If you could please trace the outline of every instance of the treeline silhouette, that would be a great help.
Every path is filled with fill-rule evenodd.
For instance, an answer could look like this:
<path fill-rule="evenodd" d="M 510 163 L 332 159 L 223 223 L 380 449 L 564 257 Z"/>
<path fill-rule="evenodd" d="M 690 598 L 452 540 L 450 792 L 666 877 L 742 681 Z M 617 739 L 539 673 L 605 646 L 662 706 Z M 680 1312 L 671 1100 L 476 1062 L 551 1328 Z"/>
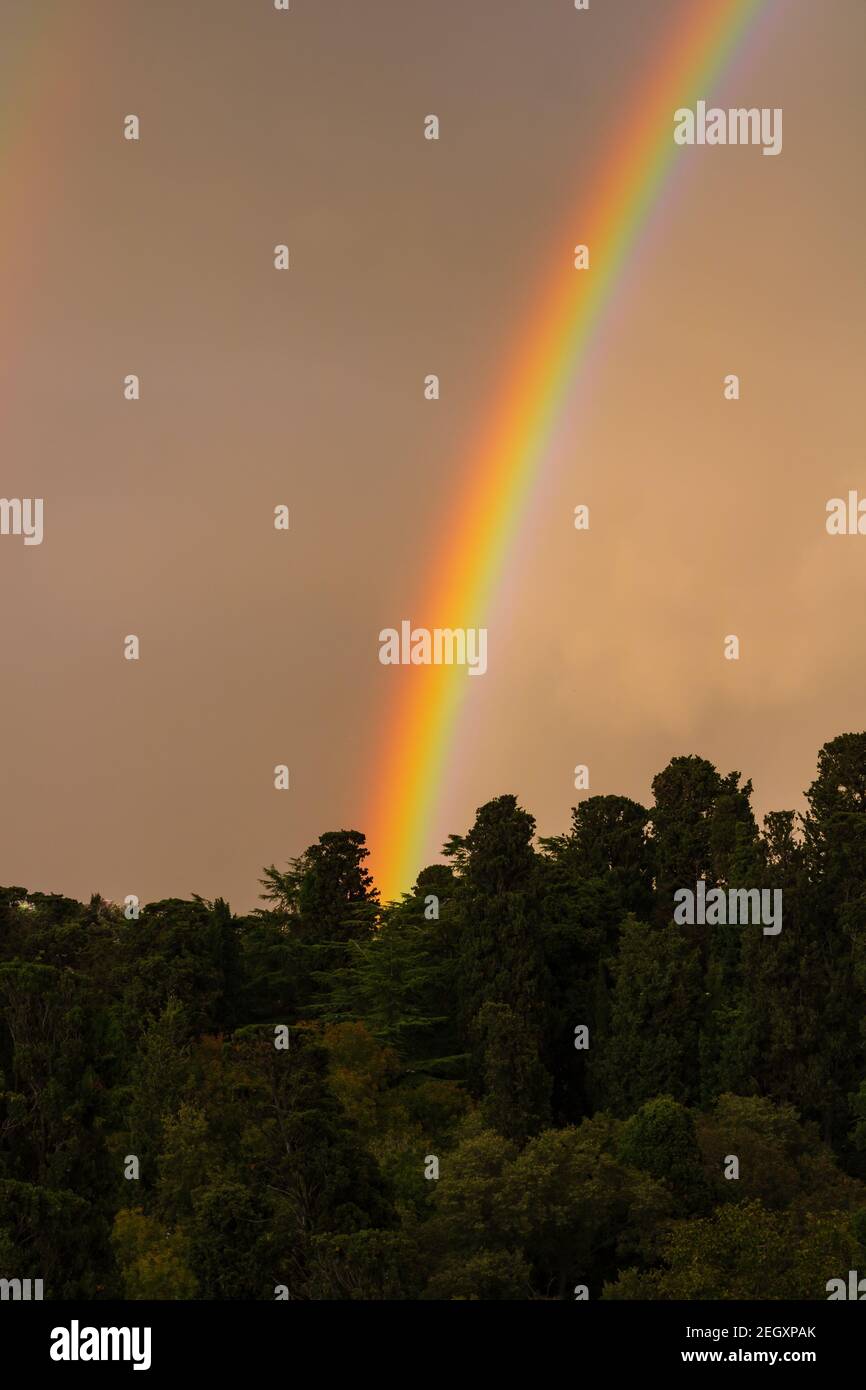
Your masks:
<path fill-rule="evenodd" d="M 510 794 L 490 800 L 399 903 L 381 906 L 367 871 L 364 835 L 331 831 L 287 867 L 265 870 L 262 911 L 235 917 L 222 899 L 156 901 L 130 921 L 119 906 L 8 887 L 0 891 L 0 1278 L 43 1278 L 47 1299 L 572 1299 L 582 1295 L 619 1299 L 826 1299 L 828 1281 L 866 1265 L 866 733 L 841 735 L 821 749 L 804 816 L 778 810 L 756 825 L 749 783 L 697 756 L 677 757 L 653 780 L 651 808 L 621 796 L 591 796 L 576 806 L 568 833 L 535 843 L 535 821 Z M 701 879 L 719 887 L 783 889 L 783 926 L 673 926 L 673 893 Z"/>

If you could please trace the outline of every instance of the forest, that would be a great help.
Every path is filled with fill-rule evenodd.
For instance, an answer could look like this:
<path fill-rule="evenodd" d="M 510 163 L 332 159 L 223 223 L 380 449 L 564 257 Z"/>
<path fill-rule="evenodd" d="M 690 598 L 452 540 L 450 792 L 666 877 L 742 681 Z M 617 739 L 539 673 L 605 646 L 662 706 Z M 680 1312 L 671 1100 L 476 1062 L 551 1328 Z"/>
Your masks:
<path fill-rule="evenodd" d="M 653 779 L 649 806 L 618 795 L 587 795 L 560 836 L 537 838 L 534 819 L 513 794 L 492 798 L 397 903 L 379 903 L 360 831 L 331 830 L 285 867 L 263 869 L 261 909 L 238 917 L 222 898 L 152 901 L 133 918 L 96 894 L 86 903 L 13 885 L 0 890 L 0 1278 L 43 1279 L 46 1299 L 209 1300 L 826 1300 L 829 1283 L 866 1268 L 866 733 L 840 735 L 821 748 L 802 814 L 780 809 L 756 821 L 750 782 L 697 756 L 677 756 Z M 674 895 L 704 880 L 708 888 L 782 891 L 783 926 L 674 923 Z"/>

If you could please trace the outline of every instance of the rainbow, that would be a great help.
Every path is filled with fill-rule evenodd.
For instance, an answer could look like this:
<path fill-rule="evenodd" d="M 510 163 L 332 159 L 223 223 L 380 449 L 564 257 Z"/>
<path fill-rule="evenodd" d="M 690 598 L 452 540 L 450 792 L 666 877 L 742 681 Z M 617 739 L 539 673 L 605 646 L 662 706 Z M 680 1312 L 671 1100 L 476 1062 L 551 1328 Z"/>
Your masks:
<path fill-rule="evenodd" d="M 559 238 L 553 272 L 501 378 L 503 385 L 470 452 L 466 481 L 421 603 L 405 615 L 417 626 L 482 626 L 506 568 L 506 562 L 544 464 L 551 438 L 609 307 L 616 288 L 667 185 L 679 150 L 673 139 L 673 112 L 709 97 L 769 0 L 683 0 L 682 11 L 652 57 L 648 74 L 613 141 L 589 202 L 583 198 L 570 219 L 565 241 Z M 469 684 L 465 670 L 442 666 L 382 668 L 395 687 L 370 783 L 375 789 L 367 820 L 374 877 L 385 900 L 407 890 L 425 861 L 437 808 L 450 765 L 459 711 Z M 590 270 L 575 271 L 568 251 L 577 242 L 590 247 Z"/>
<path fill-rule="evenodd" d="M 68 181 L 63 162 L 63 150 L 81 101 L 81 56 L 95 26 L 82 21 L 80 14 L 64 9 L 59 18 L 36 4 L 26 7 L 20 20 L 8 22 L 4 39 L 4 82 L 0 91 L 0 169 L 5 195 L 0 206 L 0 241 L 4 250 L 0 271 L 0 288 L 5 330 L 0 351 L 0 384 L 6 388 L 6 403 L 16 399 L 16 374 L 32 318 L 28 314 L 30 292 L 40 279 L 41 261 L 52 233 L 51 208 L 66 196 Z M 9 423 L 6 419 L 6 441 L 9 445 Z"/>

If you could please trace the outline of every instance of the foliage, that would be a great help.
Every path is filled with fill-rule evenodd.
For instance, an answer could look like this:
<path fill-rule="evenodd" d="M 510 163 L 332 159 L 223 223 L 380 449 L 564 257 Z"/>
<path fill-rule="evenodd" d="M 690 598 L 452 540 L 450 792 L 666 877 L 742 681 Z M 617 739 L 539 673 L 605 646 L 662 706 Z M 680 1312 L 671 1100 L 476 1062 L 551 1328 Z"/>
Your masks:
<path fill-rule="evenodd" d="M 146 905 L 135 921 L 96 894 L 86 903 L 13 885 L 0 890 L 0 1277 L 43 1278 L 48 1299 L 272 1300 L 280 1289 L 299 1300 L 571 1300 L 578 1285 L 605 1299 L 824 1299 L 827 1282 L 866 1262 L 866 734 L 844 734 L 822 747 L 802 818 L 782 809 L 755 823 L 749 782 L 696 756 L 675 756 L 654 780 L 650 807 L 617 795 L 587 797 L 574 811 L 566 833 L 535 842 L 535 821 L 512 794 L 491 799 L 397 903 L 381 904 L 368 870 L 365 837 L 357 830 L 329 831 L 286 867 L 264 870 L 262 909 L 239 918 L 222 899 L 167 899 Z M 764 935 L 761 925 L 673 924 L 673 893 L 706 885 L 783 892 L 783 931 Z"/>

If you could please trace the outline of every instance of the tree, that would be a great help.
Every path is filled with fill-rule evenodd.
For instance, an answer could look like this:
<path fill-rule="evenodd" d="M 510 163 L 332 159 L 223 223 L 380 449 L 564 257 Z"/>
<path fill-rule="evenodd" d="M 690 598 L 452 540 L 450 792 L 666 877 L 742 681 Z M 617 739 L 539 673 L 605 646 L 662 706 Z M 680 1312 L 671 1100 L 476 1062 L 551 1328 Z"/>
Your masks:
<path fill-rule="evenodd" d="M 364 835 L 356 830 L 325 833 L 282 873 L 271 864 L 265 871 L 263 899 L 274 903 L 276 910 L 287 917 L 299 932 L 321 941 L 343 941 L 356 937 L 358 924 L 368 918 L 358 916 L 358 910 L 378 903 L 378 895 L 364 862 L 369 856 Z"/>
<path fill-rule="evenodd" d="M 456 907 L 459 928 L 458 1007 L 464 1037 L 470 1048 L 470 1077 L 479 1092 L 496 1079 L 521 1076 L 520 1090 L 509 1099 L 501 1084 L 493 1107 L 503 1133 L 518 1136 L 535 1132 L 548 1117 L 549 1080 L 543 1076 L 542 1041 L 543 1003 L 547 993 L 536 889 L 536 857 L 531 844 L 535 820 L 511 796 L 502 796 L 481 807 L 465 840 L 465 864 Z"/>
<path fill-rule="evenodd" d="M 697 1141 L 693 1117 L 685 1107 L 668 1096 L 661 1096 L 646 1103 L 623 1124 L 619 1150 L 621 1160 L 669 1186 L 676 1198 L 680 1210 L 695 1213 L 703 1212 L 709 1206 L 710 1188 L 703 1171 L 701 1151 Z"/>
<path fill-rule="evenodd" d="M 130 1149 L 139 1159 L 141 1167 L 141 1183 L 146 1188 L 154 1187 L 156 1180 L 156 1161 L 163 1144 L 165 1120 L 177 1110 L 191 1076 L 188 1024 L 181 1003 L 171 995 L 158 1018 L 149 1018 L 139 1044 L 138 1055 L 132 1073 L 128 1116 Z"/>
<path fill-rule="evenodd" d="M 712 1185 L 715 1203 L 759 1200 L 767 1210 L 782 1210 L 794 1207 L 813 1212 L 856 1210 L 866 1205 L 866 1187 L 840 1170 L 830 1147 L 821 1141 L 816 1124 L 803 1124 L 793 1106 L 775 1103 L 764 1097 L 726 1094 L 719 1096 L 711 1110 L 696 1117 L 696 1130 L 707 1180 Z M 728 1181 L 724 1175 L 728 1154 L 738 1158 L 738 1178 Z"/>
<path fill-rule="evenodd" d="M 621 916 L 632 912 L 639 917 L 648 915 L 653 905 L 654 844 L 647 832 L 651 814 L 645 807 L 627 797 L 608 795 L 588 798 L 572 810 L 572 832 L 565 842 L 565 855 L 572 860 L 577 874 L 584 879 L 606 880 L 617 894 Z"/>
<path fill-rule="evenodd" d="M 751 781 L 740 787 L 740 773 L 732 772 L 723 778 L 708 760 L 693 756 L 677 756 L 653 780 L 652 787 L 655 800 L 652 816 L 653 841 L 657 868 L 658 921 L 668 923 L 673 910 L 673 894 L 678 888 L 693 887 L 700 877 L 718 884 L 727 880 L 730 854 L 736 845 L 735 829 L 738 824 L 744 827 L 751 838 L 755 838 L 756 830 L 750 804 Z"/>
<path fill-rule="evenodd" d="M 817 776 L 806 793 L 810 810 L 805 822 L 808 847 L 824 890 L 832 893 L 838 905 L 853 896 L 861 896 L 866 878 L 866 732 L 842 734 L 823 746 L 819 752 Z"/>
<path fill-rule="evenodd" d="M 221 899 L 212 904 L 196 896 L 191 901 L 169 899 L 145 905 L 137 921 L 128 923 L 121 939 L 120 955 L 126 979 L 124 1003 L 128 1029 L 135 1031 L 139 1019 L 160 1014 L 171 996 L 179 1000 L 186 1010 L 191 1030 L 206 1032 L 228 1026 L 238 983 L 238 951 L 230 910 Z"/>
<path fill-rule="evenodd" d="M 297 943 L 294 958 L 297 969 L 296 996 L 302 1008 L 326 1006 L 334 978 L 348 964 L 350 944 L 369 939 L 379 917 L 378 895 L 364 861 L 370 856 L 362 832 L 343 830 L 324 834 L 282 873 L 272 865 L 265 870 L 262 898 L 272 903 L 276 923 L 286 928 Z"/>
<path fill-rule="evenodd" d="M 481 1112 L 485 1123 L 507 1137 L 522 1143 L 537 1129 L 542 1118 L 549 1114 L 551 1079 L 540 1060 L 537 1036 L 525 1020 L 506 1004 L 488 999 L 475 1015 L 474 1026 L 481 1043 L 484 1085 Z"/>
<path fill-rule="evenodd" d="M 671 1210 L 670 1198 L 656 1181 L 615 1157 L 616 1127 L 603 1114 L 574 1128 L 547 1130 L 532 1140 L 505 1170 L 496 1202 L 498 1224 L 512 1244 L 520 1246 L 535 1271 L 536 1288 L 559 1298 L 570 1297 L 574 1284 L 583 1283 L 597 1290 L 604 1273 L 622 1254 L 641 1251 L 646 1236 Z"/>
<path fill-rule="evenodd" d="M 189 1266 L 189 1242 L 182 1233 L 165 1231 L 139 1208 L 122 1208 L 116 1215 L 111 1239 L 121 1274 L 124 1298 L 135 1301 L 144 1300 L 175 1301 L 194 1299 L 200 1290 Z"/>
<path fill-rule="evenodd" d="M 859 1245 L 847 1213 L 799 1217 L 767 1211 L 758 1200 L 746 1203 L 719 1207 L 711 1217 L 675 1223 L 664 1242 L 663 1268 L 643 1271 L 633 1268 L 624 1271 L 616 1281 L 605 1286 L 604 1299 L 741 1300 L 826 1299 L 826 1281 L 855 1266 Z"/>
<path fill-rule="evenodd" d="M 666 1094 L 686 1105 L 695 1102 L 699 1087 L 698 1044 L 704 1001 L 700 964 L 694 950 L 676 928 L 655 928 L 631 919 L 623 924 L 617 957 L 608 964 L 612 983 L 608 1028 L 592 1047 L 590 1064 L 597 1101 L 624 1117 L 649 1099 Z"/>

